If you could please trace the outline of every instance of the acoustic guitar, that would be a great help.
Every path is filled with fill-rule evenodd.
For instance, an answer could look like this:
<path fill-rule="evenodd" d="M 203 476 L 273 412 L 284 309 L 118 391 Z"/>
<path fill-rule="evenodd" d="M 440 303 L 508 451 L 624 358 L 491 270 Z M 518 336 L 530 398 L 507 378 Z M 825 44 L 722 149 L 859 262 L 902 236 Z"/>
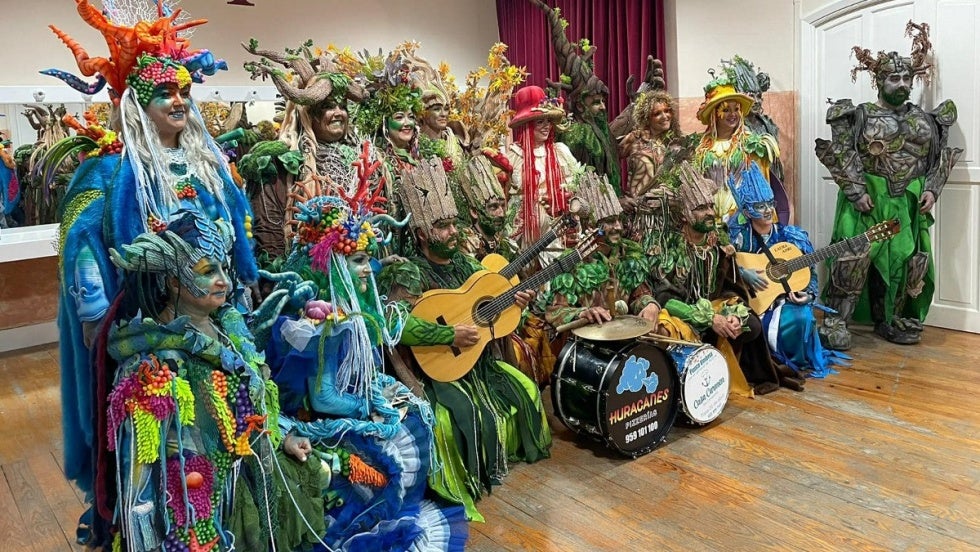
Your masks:
<path fill-rule="evenodd" d="M 428 291 L 419 298 L 412 310 L 412 314 L 422 319 L 444 325 L 467 324 L 477 326 L 479 341 L 473 346 L 461 348 L 450 345 L 412 346 L 412 351 L 422 371 L 435 380 L 445 382 L 456 380 L 468 373 L 476 363 L 485 348 L 492 340 L 507 336 L 517 329 L 521 316 L 521 309 L 515 305 L 515 293 L 538 288 L 558 275 L 570 271 L 585 258 L 592 254 L 598 246 L 597 238 L 594 232 L 579 243 L 575 249 L 518 284 L 514 284 L 503 274 L 487 270 L 479 271 L 470 276 L 465 283 L 455 290 L 440 289 Z"/>
<path fill-rule="evenodd" d="M 811 266 L 825 259 L 837 256 L 844 252 L 860 250 L 868 244 L 888 239 L 900 231 L 900 223 L 896 219 L 878 223 L 862 234 L 830 245 L 805 255 L 796 246 L 782 241 L 769 247 L 774 262 L 764 253 L 759 254 L 740 252 L 736 254 L 736 262 L 742 268 L 764 272 L 769 287 L 763 290 L 749 289 L 749 305 L 756 314 L 763 314 L 779 296 L 794 291 L 804 290 L 809 284 L 811 277 Z"/>
<path fill-rule="evenodd" d="M 546 249 L 552 243 L 576 224 L 574 217 L 568 213 L 554 220 L 549 230 L 530 246 L 515 256 L 513 260 L 508 262 L 506 258 L 496 253 L 490 253 L 481 259 L 481 265 L 491 271 L 499 273 L 507 278 L 515 285 L 519 283 L 518 273 L 536 258 L 538 254 Z"/>

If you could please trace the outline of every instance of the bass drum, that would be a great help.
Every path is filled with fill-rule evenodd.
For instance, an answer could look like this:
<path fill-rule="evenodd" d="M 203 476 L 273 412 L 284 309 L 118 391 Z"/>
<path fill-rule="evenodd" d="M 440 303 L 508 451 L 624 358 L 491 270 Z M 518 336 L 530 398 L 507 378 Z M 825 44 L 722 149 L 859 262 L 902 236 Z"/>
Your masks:
<path fill-rule="evenodd" d="M 706 425 L 718 417 L 727 403 L 730 383 L 727 362 L 718 349 L 708 345 L 686 345 L 672 344 L 667 347 L 667 351 L 676 367 L 680 382 L 679 402 L 683 421 L 698 426 Z"/>
<path fill-rule="evenodd" d="M 634 341 L 622 342 L 599 342 L 574 337 L 562 349 L 552 379 L 552 398 L 556 416 L 572 431 L 595 438 L 621 454 L 635 458 L 649 452 L 664 441 L 677 416 L 679 383 L 675 367 L 663 351 L 649 344 Z"/>

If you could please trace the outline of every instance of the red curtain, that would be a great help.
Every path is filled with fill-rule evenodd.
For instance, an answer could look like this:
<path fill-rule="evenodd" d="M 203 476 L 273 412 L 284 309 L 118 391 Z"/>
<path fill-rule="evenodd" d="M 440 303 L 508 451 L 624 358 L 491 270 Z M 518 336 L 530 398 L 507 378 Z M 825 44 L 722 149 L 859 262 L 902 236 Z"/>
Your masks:
<path fill-rule="evenodd" d="M 641 82 L 646 68 L 646 56 L 652 55 L 663 60 L 665 52 L 663 0 L 545 0 L 550 6 L 560 8 L 562 16 L 569 22 L 566 33 L 571 43 L 586 37 L 597 49 L 594 57 L 595 73 L 610 89 L 607 111 L 611 121 L 628 103 L 626 80 L 629 75 L 635 75 L 634 88 Z M 528 0 L 496 0 L 500 40 L 509 46 L 507 57 L 514 65 L 527 67 L 529 75 L 526 83 L 546 87 L 545 77 L 557 82 L 559 75 L 558 66 L 550 39 L 550 32 L 543 12 Z"/>

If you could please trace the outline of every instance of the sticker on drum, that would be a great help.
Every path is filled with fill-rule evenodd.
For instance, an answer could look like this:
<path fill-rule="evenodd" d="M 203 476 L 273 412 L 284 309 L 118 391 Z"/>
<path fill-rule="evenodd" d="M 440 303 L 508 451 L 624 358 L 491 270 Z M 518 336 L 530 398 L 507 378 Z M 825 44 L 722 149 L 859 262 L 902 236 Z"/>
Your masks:
<path fill-rule="evenodd" d="M 552 377 L 552 398 L 556 416 L 571 430 L 601 440 L 618 452 L 634 458 L 649 452 L 664 441 L 675 420 L 678 410 L 679 383 L 676 370 L 663 351 L 648 344 L 635 342 L 596 342 L 575 337 L 566 344 L 559 355 L 557 365 Z"/>
<path fill-rule="evenodd" d="M 704 425 L 716 419 L 721 413 L 727 402 L 730 387 L 727 361 L 717 349 L 709 345 L 671 345 L 667 350 L 675 363 L 680 377 L 680 404 L 682 414 L 694 424 Z"/>

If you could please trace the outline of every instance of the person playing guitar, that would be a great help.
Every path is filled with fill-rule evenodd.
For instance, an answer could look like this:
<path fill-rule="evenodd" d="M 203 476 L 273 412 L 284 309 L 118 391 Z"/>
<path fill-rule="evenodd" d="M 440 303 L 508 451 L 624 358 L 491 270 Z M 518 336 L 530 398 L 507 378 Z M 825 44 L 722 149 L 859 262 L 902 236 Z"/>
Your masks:
<path fill-rule="evenodd" d="M 798 373 L 821 378 L 832 372 L 831 366 L 844 363 L 848 356 L 823 348 L 818 336 L 814 309 L 818 288 L 816 271 L 812 269 L 809 282 L 805 289 L 795 290 L 789 287 L 763 312 L 756 312 L 761 317 L 772 356 L 777 362 L 787 365 Z M 758 165 L 754 163 L 742 172 L 739 186 L 732 185 L 740 212 L 729 221 L 731 242 L 739 252 L 764 253 L 775 244 L 787 242 L 795 246 L 805 255 L 815 252 L 806 232 L 798 227 L 773 222 L 775 211 L 772 189 Z M 751 293 L 762 293 L 774 286 L 782 288 L 782 283 L 768 280 L 766 271 L 739 265 L 739 274 Z M 775 324 L 775 331 L 769 329 Z"/>
<path fill-rule="evenodd" d="M 551 435 L 540 394 L 535 383 L 516 368 L 499 360 L 491 346 L 484 348 L 475 365 L 456 379 L 441 382 L 425 373 L 419 374 L 425 398 L 432 404 L 436 420 L 435 427 L 437 455 L 443 469 L 430 475 L 430 486 L 442 497 L 465 505 L 469 519 L 483 520 L 474 504 L 482 493 L 501 481 L 511 461 L 534 462 L 550 456 Z M 400 190 L 402 202 L 413 215 L 409 224 L 422 254 L 386 268 L 381 279 L 389 297 L 404 297 L 403 306 L 414 303 L 421 293 L 430 290 L 450 290 L 458 288 L 477 272 L 486 270 L 476 259 L 459 251 L 461 237 L 457 227 L 457 208 L 441 165 L 421 164 L 406 174 Z M 479 337 L 476 324 L 442 324 L 406 314 L 400 343 L 410 347 L 444 345 L 457 350 L 465 350 L 476 345 Z M 522 309 L 535 297 L 535 291 L 520 291 L 513 295 L 513 302 Z M 450 354 L 444 362 L 458 364 Z"/>

